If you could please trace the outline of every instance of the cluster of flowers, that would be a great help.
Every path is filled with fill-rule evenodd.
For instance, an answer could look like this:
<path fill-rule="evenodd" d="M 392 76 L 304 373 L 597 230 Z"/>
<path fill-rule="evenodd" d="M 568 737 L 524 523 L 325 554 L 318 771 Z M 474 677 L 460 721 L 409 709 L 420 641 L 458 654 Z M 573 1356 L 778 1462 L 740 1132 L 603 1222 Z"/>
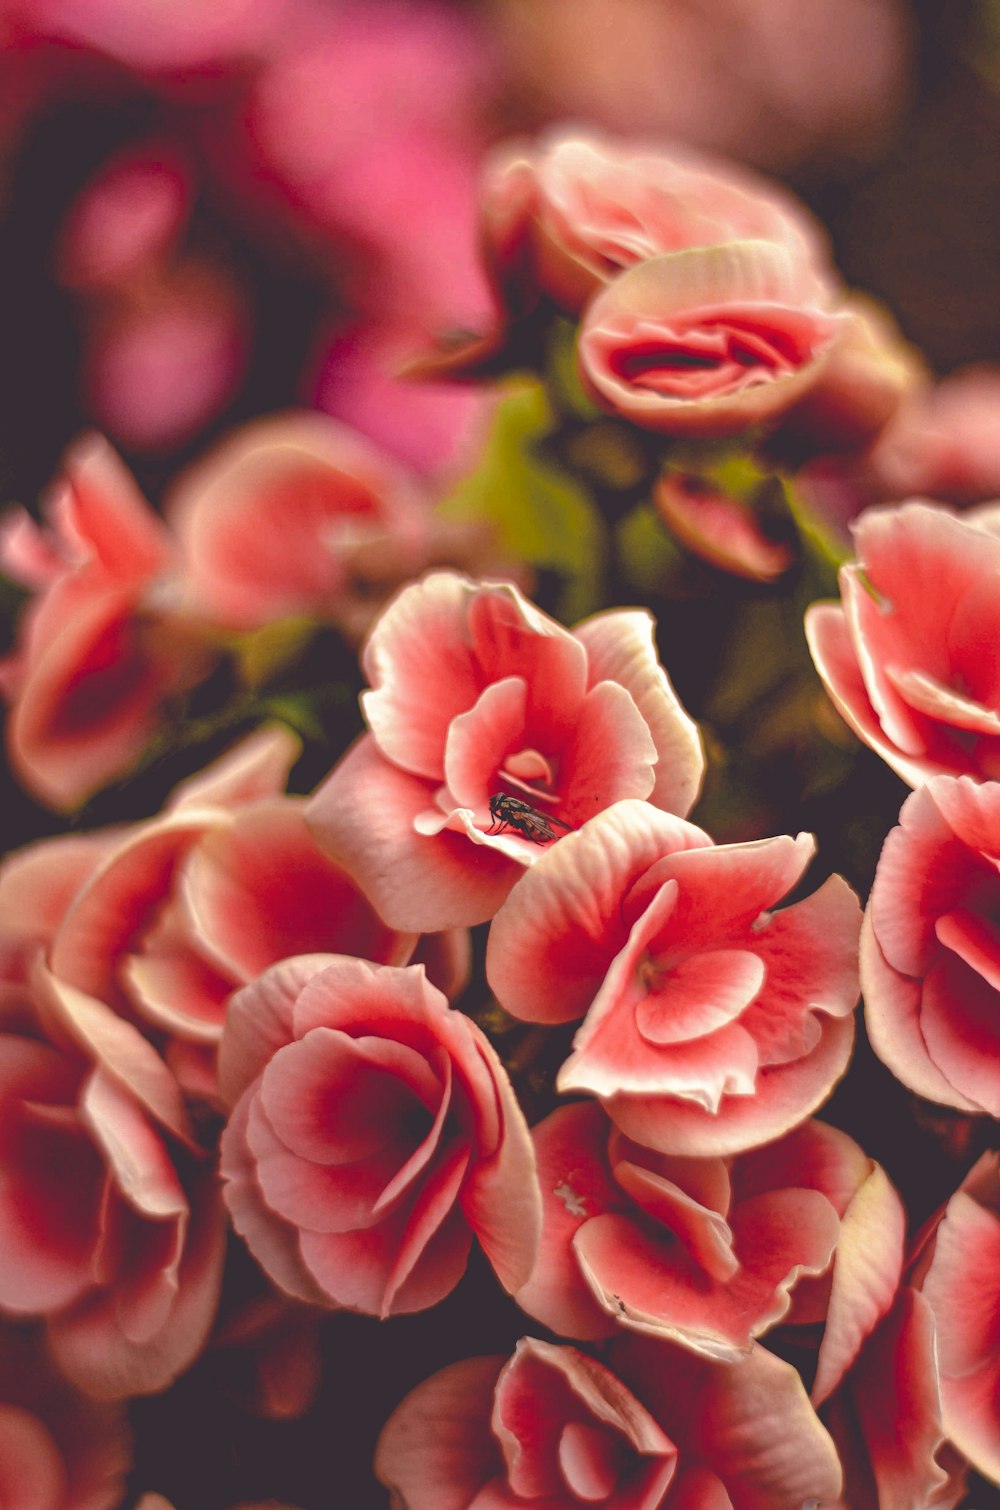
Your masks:
<path fill-rule="evenodd" d="M 477 158 L 485 143 L 484 106 L 495 90 L 483 28 L 442 0 L 358 0 L 330 7 L 303 0 L 233 0 L 208 21 L 201 5 L 88 0 L 78 5 L 9 0 L 0 19 L 0 158 L 12 176 L 27 171 L 37 133 L 59 144 L 58 163 L 31 192 L 52 200 L 46 260 L 71 306 L 80 344 L 76 381 L 84 414 L 123 447 L 165 455 L 189 443 L 230 407 L 247 381 L 276 357 L 290 369 L 281 401 L 309 402 L 352 423 L 418 468 L 432 468 L 463 455 L 481 402 L 396 383 L 392 368 L 449 308 L 473 319 L 485 303 L 472 226 Z M 274 332 L 278 319 L 295 323 L 292 333 Z"/>
<path fill-rule="evenodd" d="M 128 1454 L 115 1402 L 163 1389 L 202 1352 L 211 1335 L 232 1227 L 285 1301 L 385 1318 L 437 1305 L 458 1285 L 475 1240 L 507 1293 L 561 1342 L 524 1339 L 514 1355 L 459 1360 L 409 1393 L 382 1430 L 375 1472 L 409 1510 L 608 1504 L 624 1510 L 797 1510 L 804 1505 L 957 1507 L 967 1467 L 1000 1479 L 995 1320 L 1000 1298 L 1000 1159 L 986 1154 L 913 1244 L 899 1194 L 850 1135 L 812 1116 L 850 1064 L 861 975 L 873 1045 L 907 1087 L 959 1111 L 1000 1116 L 1000 809 L 995 782 L 1000 717 L 994 516 L 914 503 L 864 514 L 840 605 L 815 606 L 808 623 L 816 665 L 851 726 L 916 788 L 887 843 L 867 912 L 839 875 L 800 895 L 815 844 L 803 833 L 719 844 L 688 819 L 705 774 L 702 741 L 660 663 L 650 614 L 615 607 L 565 629 L 510 584 L 438 569 L 404 586 L 374 620 L 362 651 L 364 732 L 309 799 L 284 794 L 297 741 L 268 727 L 176 790 L 160 815 L 136 824 L 46 840 L 8 858 L 0 872 L 0 1308 L 43 1323 L 48 1358 L 93 1404 L 64 1408 L 65 1382 L 28 1394 L 0 1375 L 0 1482 L 68 1482 L 74 1510 L 115 1505 Z M 494 162 L 484 185 L 484 232 L 502 315 L 494 333 L 434 360 L 468 374 L 505 361 L 554 319 L 578 319 L 581 384 L 603 411 L 657 439 L 735 440 L 758 457 L 855 456 L 927 395 L 886 320 L 841 291 L 814 226 L 774 189 L 711 165 L 563 137 Z M 65 807 L 126 768 L 154 727 L 177 674 L 201 676 L 213 632 L 251 629 L 292 611 L 355 626 L 345 563 L 388 538 L 400 560 L 427 560 L 427 515 L 353 437 L 290 419 L 287 429 L 242 438 L 180 483 L 161 525 L 105 449 L 73 454 L 45 536 L 22 518 L 6 534 L 5 561 L 39 587 L 8 670 L 11 755 L 26 784 Z M 529 1127 L 511 1072 L 487 1032 L 491 1012 L 455 1008 L 472 969 L 468 929 L 486 923 L 485 978 L 501 1009 L 564 1047 L 555 1089 L 573 1097 Z M 693 533 L 718 557 L 736 554 L 753 514 L 720 496 Z M 656 490 L 670 492 L 692 467 L 664 450 Z M 777 1352 L 757 1340 L 781 1327 Z"/>

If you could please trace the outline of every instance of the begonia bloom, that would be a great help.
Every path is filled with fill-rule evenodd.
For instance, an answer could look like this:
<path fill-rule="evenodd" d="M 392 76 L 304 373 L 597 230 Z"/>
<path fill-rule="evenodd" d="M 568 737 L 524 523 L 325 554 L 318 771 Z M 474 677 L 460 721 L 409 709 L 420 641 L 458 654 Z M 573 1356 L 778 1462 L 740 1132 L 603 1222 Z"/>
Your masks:
<path fill-rule="evenodd" d="M 766 425 L 772 428 L 818 389 L 839 343 L 848 342 L 857 316 L 831 309 L 827 292 L 816 293 L 809 276 L 784 245 L 745 240 L 665 254 L 643 261 L 611 280 L 583 312 L 578 348 L 581 377 L 588 392 L 605 409 L 644 428 L 675 436 L 728 437 Z M 879 404 L 872 429 L 888 417 Z"/>
<path fill-rule="evenodd" d="M 0 1161 L 0 1309 L 18 1317 L 44 1317 L 50 1350 L 63 1373 L 88 1394 L 105 1401 L 162 1390 L 192 1362 L 205 1343 L 218 1300 L 225 1243 L 223 1212 L 213 1168 L 194 1143 L 178 1085 L 153 1047 L 103 1003 L 54 979 L 39 962 L 20 1025 L 2 1034 L 0 1101 L 3 1151 Z"/>
<path fill-rule="evenodd" d="M 396 581 L 407 573 L 405 564 L 422 551 L 427 536 L 429 505 L 398 467 L 352 430 L 316 413 L 302 411 L 268 417 L 239 429 L 202 458 L 175 483 L 166 510 L 184 558 L 186 595 L 191 610 L 232 629 L 250 629 L 287 615 L 310 615 L 350 626 L 364 610 L 373 611 L 352 580 L 352 564 L 360 548 L 380 553 L 396 563 Z"/>
<path fill-rule="evenodd" d="M 642 611 L 616 610 L 595 615 L 569 632 L 532 605 L 511 584 L 475 583 L 455 573 L 437 572 L 403 590 L 375 623 L 361 660 L 373 689 L 361 695 L 369 730 L 336 767 L 313 799 L 307 816 L 319 841 L 334 857 L 347 861 L 376 908 L 390 926 L 434 930 L 482 922 L 493 914 L 517 879 L 556 838 L 622 797 L 637 797 L 667 811 L 687 812 L 699 789 L 704 762 L 696 727 L 681 707 L 656 656 L 652 619 Z M 491 811 L 491 798 L 521 801 L 535 816 L 519 827 Z"/>
<path fill-rule="evenodd" d="M 543 1202 L 542 1240 L 535 1272 L 516 1298 L 526 1311 L 562 1335 L 591 1339 L 612 1335 L 620 1326 L 678 1344 L 709 1359 L 737 1362 L 750 1351 L 754 1340 L 782 1320 L 801 1322 L 822 1318 L 842 1230 L 849 1234 L 854 1217 L 847 1215 L 874 1168 L 848 1136 L 820 1122 L 810 1122 L 780 1140 L 731 1160 L 673 1158 L 653 1153 L 619 1134 L 595 1104 L 580 1103 L 556 1110 L 533 1129 Z M 827 1287 L 801 1285 L 803 1304 L 798 1305 L 801 1278 L 828 1274 Z"/>
<path fill-rule="evenodd" d="M 0 1330 L 0 1501 L 7 1510 L 118 1510 L 124 1501 L 127 1474 L 131 1464 L 131 1441 L 123 1410 L 115 1404 L 94 1402 L 74 1391 L 54 1372 L 39 1345 L 39 1339 L 5 1325 Z"/>
<path fill-rule="evenodd" d="M 452 1010 L 418 965 L 401 969 L 339 955 L 309 955 L 278 963 L 232 998 L 220 1053 L 220 1085 L 232 1112 L 221 1145 L 226 1198 L 234 1224 L 272 1281 L 297 1298 L 383 1317 L 433 1306 L 453 1289 L 464 1271 L 473 1236 L 477 1237 L 505 1289 L 517 1290 L 535 1262 L 541 1205 L 529 1133 L 507 1076 L 488 1041 L 470 1019 Z"/>
<path fill-rule="evenodd" d="M 831 1442 L 810 1409 L 801 1383 L 791 1367 L 759 1350 L 738 1367 L 722 1367 L 686 1356 L 677 1349 L 636 1339 L 615 1351 L 612 1370 L 572 1348 L 523 1338 L 512 1358 L 481 1357 L 454 1364 L 416 1386 L 383 1427 L 376 1453 L 376 1475 L 409 1510 L 462 1510 L 473 1504 L 504 1510 L 535 1502 L 565 1510 L 596 1503 L 614 1504 L 617 1510 L 798 1510 L 804 1503 L 839 1491 L 840 1471 Z"/>
<path fill-rule="evenodd" d="M 186 626 L 165 610 L 177 575 L 177 560 L 170 537 L 111 448 L 96 435 L 80 442 L 68 453 L 61 478 L 49 504 L 50 529 L 41 532 L 24 513 L 10 516 L 0 546 L 0 564 L 10 574 L 38 591 L 23 617 L 15 650 L 2 667 L 4 692 L 11 705 L 7 726 L 8 757 L 17 776 L 39 799 L 58 809 L 70 809 L 129 768 L 159 726 L 163 701 L 204 671 L 205 654 Z"/>
<path fill-rule="evenodd" d="M 1000 1310 L 1000 1155 L 993 1151 L 982 1156 L 950 1200 L 926 1239 L 926 1247 L 918 1260 L 916 1281 L 933 1315 L 939 1364 L 942 1419 L 945 1434 L 976 1470 L 995 1483 L 1000 1482 L 1000 1419 L 996 1408 L 1000 1390 L 1000 1353 L 998 1333 Z"/>
<path fill-rule="evenodd" d="M 586 1015 L 556 1082 L 560 1090 L 595 1094 L 626 1136 L 663 1153 L 700 1157 L 738 1152 L 789 1131 L 824 1100 L 847 1066 L 853 1040 L 853 1011 L 858 995 L 857 943 L 861 912 L 856 896 L 839 876 L 832 876 L 809 898 L 773 911 L 800 879 L 815 848 L 808 834 L 717 846 L 702 831 L 643 802 L 621 802 L 551 848 L 518 884 L 492 924 L 487 951 L 487 976 L 504 1009 L 525 1020 L 556 1025 Z"/>
<path fill-rule="evenodd" d="M 1000 784 L 939 775 L 911 795 L 902 807 L 899 825 L 888 834 L 878 865 L 862 934 L 861 975 L 869 1037 L 876 1052 L 900 1080 L 920 1096 L 968 1112 L 1000 1116 L 1000 938 L 995 920 L 1000 899 Z"/>
<path fill-rule="evenodd" d="M 940 773 L 992 779 L 1000 773 L 1000 601 L 996 588 L 1000 566 L 1000 536 L 939 506 L 913 501 L 900 505 L 866 510 L 853 527 L 857 560 L 840 569 L 841 603 L 816 603 L 806 612 L 806 632 L 813 660 L 834 705 L 855 733 L 912 787 Z"/>
<path fill-rule="evenodd" d="M 625 270 L 663 254 L 743 240 L 767 241 L 787 250 L 807 281 L 818 286 L 832 285 L 823 233 L 803 206 L 779 186 L 741 166 L 679 147 L 659 152 L 649 144 L 561 132 L 541 139 L 537 146 L 516 143 L 500 148 L 487 163 L 481 195 L 483 231 L 487 257 L 507 303 L 517 310 L 544 294 L 573 315 L 579 312 L 590 297 Z"/>

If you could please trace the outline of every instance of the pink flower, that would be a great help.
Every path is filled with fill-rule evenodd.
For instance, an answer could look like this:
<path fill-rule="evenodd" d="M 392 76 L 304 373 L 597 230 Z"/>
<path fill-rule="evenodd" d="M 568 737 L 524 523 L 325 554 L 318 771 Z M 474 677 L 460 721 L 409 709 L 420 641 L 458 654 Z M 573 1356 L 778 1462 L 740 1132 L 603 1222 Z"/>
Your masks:
<path fill-rule="evenodd" d="M 580 370 L 586 388 L 603 408 L 645 428 L 675 436 L 724 437 L 784 421 L 807 399 L 818 407 L 816 394 L 829 370 L 836 376 L 835 352 L 858 330 L 860 316 L 831 310 L 828 291 L 817 290 L 810 269 L 778 242 L 742 240 L 651 257 L 613 279 L 583 312 L 578 349 Z M 880 382 L 860 412 L 863 431 L 880 427 L 899 399 L 894 376 L 884 396 Z M 858 439 L 853 416 L 849 439 Z"/>
<path fill-rule="evenodd" d="M 94 421 L 124 445 L 145 451 L 166 452 L 179 447 L 224 410 L 245 374 L 250 348 L 249 313 L 244 292 L 225 265 L 192 255 L 148 276 L 143 283 L 94 302 L 87 312 L 82 380 Z"/>
<path fill-rule="evenodd" d="M 472 582 L 454 573 L 431 573 L 399 594 L 373 628 L 361 660 L 373 688 L 361 698 L 369 730 L 332 772 L 313 800 L 308 817 L 320 843 L 336 857 L 346 858 L 380 914 L 392 926 L 437 929 L 476 923 L 491 917 L 519 875 L 537 859 L 544 845 L 623 796 L 639 797 L 668 810 L 687 812 L 700 786 L 703 763 L 696 727 L 684 713 L 655 654 L 652 619 L 641 611 L 602 612 L 568 632 L 529 603 L 510 585 Z M 506 812 L 511 798 L 528 808 L 529 819 L 505 823 L 489 805 L 497 797 Z"/>
<path fill-rule="evenodd" d="M 206 656 L 186 626 L 161 605 L 176 579 L 177 563 L 168 533 L 139 494 L 134 481 L 105 442 L 95 436 L 78 443 L 67 456 L 61 481 L 49 502 L 50 529 L 40 532 L 25 513 L 10 516 L 0 543 L 0 563 L 8 573 L 38 590 L 21 621 L 16 651 L 2 667 L 4 690 L 12 706 L 7 727 L 8 757 L 20 781 L 48 805 L 67 810 L 128 769 L 159 726 L 163 699 L 203 671 Z"/>
<path fill-rule="evenodd" d="M 126 1476 L 131 1464 L 131 1442 L 123 1410 L 116 1405 L 96 1403 L 76 1393 L 53 1371 L 34 1338 L 9 1326 L 0 1327 L 0 1502 L 14 1510 L 117 1510 L 125 1502 Z"/>
<path fill-rule="evenodd" d="M 1000 1312 L 1000 1156 L 993 1152 L 985 1154 L 968 1174 L 927 1237 L 925 1249 L 918 1262 L 917 1281 L 933 1315 L 940 1368 L 941 1405 L 944 1433 L 978 1472 L 995 1482 L 1000 1481 L 1000 1426 L 996 1404 L 1000 1387 L 1000 1356 L 997 1345 L 997 1317 Z"/>
<path fill-rule="evenodd" d="M 171 491 L 166 511 L 184 557 L 186 593 L 189 609 L 231 629 L 250 629 L 287 615 L 309 614 L 351 626 L 373 611 L 369 596 L 354 581 L 355 562 L 366 554 L 379 557 L 389 583 L 405 575 L 405 564 L 422 551 L 428 531 L 429 502 L 395 464 L 351 430 L 311 411 L 269 416 L 237 430 L 182 475 Z"/>
<path fill-rule="evenodd" d="M 786 1133 L 820 1104 L 847 1066 L 853 1039 L 853 1011 L 858 995 L 857 950 L 860 910 L 855 895 L 841 878 L 833 875 L 811 897 L 774 912 L 782 897 L 797 885 L 814 852 L 807 834 L 716 847 L 700 829 L 637 801 L 621 802 L 561 841 L 518 884 L 492 923 L 485 966 L 500 1003 L 517 1018 L 553 1025 L 586 1016 L 556 1083 L 561 1091 L 594 1093 L 626 1136 L 661 1153 L 700 1157 L 734 1153 Z"/>
<path fill-rule="evenodd" d="M 853 529 L 858 559 L 840 570 L 841 604 L 815 603 L 806 614 L 806 632 L 814 662 L 835 705 L 850 727 L 912 787 L 939 773 L 992 778 L 1000 773 L 1000 688 L 996 652 L 1000 637 L 995 579 L 1000 567 L 1000 540 L 995 532 L 955 516 L 950 510 L 916 501 L 864 512 Z"/>
<path fill-rule="evenodd" d="M 995 920 L 1000 899 L 1000 785 L 938 776 L 910 796 L 902 807 L 899 824 L 885 840 L 868 906 L 862 940 L 861 968 L 868 1029 L 874 1049 L 897 1077 L 920 1096 L 969 1112 L 1000 1116 L 1000 938 Z"/>
<path fill-rule="evenodd" d="M 271 1279 L 298 1298 L 384 1317 L 433 1306 L 453 1289 L 464 1271 L 473 1235 L 478 1238 L 506 1290 L 517 1290 L 531 1271 L 537 1246 L 540 1205 L 529 1132 L 505 1073 L 484 1035 L 427 981 L 422 967 L 399 969 L 337 955 L 310 955 L 277 964 L 232 999 L 220 1054 L 220 1085 L 233 1110 L 221 1144 L 226 1197 L 234 1224 Z"/>
<path fill-rule="evenodd" d="M 126 829 L 42 843 L 11 857 L 0 872 L 0 929 L 24 951 L 41 946 L 58 979 L 101 1000 L 170 1044 L 171 1063 L 193 1092 L 214 1096 L 214 1060 L 231 994 L 277 960 L 313 950 L 356 952 L 381 963 L 409 962 L 420 940 L 387 928 L 361 894 L 348 871 L 323 855 L 304 824 L 304 799 L 282 795 L 286 775 L 298 752 L 297 741 L 286 730 L 264 729 L 182 786 L 162 816 Z M 446 988 L 455 989 L 464 967 L 462 938 L 426 942 L 423 955 Z"/>
<path fill-rule="evenodd" d="M 611 1369 L 574 1349 L 524 1338 L 512 1358 L 482 1357 L 456 1363 L 429 1378 L 404 1398 L 383 1429 L 376 1452 L 376 1475 L 409 1510 L 433 1510 L 477 1504 L 503 1510 L 534 1502 L 567 1510 L 576 1505 L 611 1504 L 618 1510 L 725 1510 L 800 1510 L 806 1501 L 839 1493 L 840 1469 L 830 1440 L 811 1411 L 799 1378 L 789 1366 L 760 1350 L 736 1367 L 713 1366 L 670 1347 L 633 1339 L 616 1351 Z"/>
<path fill-rule="evenodd" d="M 487 254 L 506 303 L 516 311 L 545 295 L 571 313 L 577 313 L 591 296 L 626 269 L 668 253 L 744 240 L 763 240 L 784 248 L 808 285 L 827 285 L 825 236 L 803 207 L 781 188 L 734 163 L 720 161 L 680 147 L 665 153 L 638 142 L 556 132 L 533 147 L 515 144 L 500 149 L 487 165 L 480 199 Z"/>
<path fill-rule="evenodd" d="M 732 1160 L 672 1158 L 651 1152 L 621 1135 L 593 1103 L 579 1103 L 555 1111 L 533 1130 L 543 1201 L 543 1229 L 538 1261 L 528 1285 L 517 1293 L 519 1305 L 561 1335 L 590 1339 L 608 1337 L 621 1327 L 676 1343 L 708 1359 L 737 1362 L 749 1353 L 754 1340 L 779 1322 L 823 1319 L 841 1233 L 850 1234 L 855 1201 L 877 1169 L 847 1135 L 814 1120 L 777 1142 Z M 827 1274 L 826 1285 L 802 1283 L 804 1276 Z"/>
<path fill-rule="evenodd" d="M 54 979 L 39 963 L 31 994 L 3 998 L 7 1030 L 0 1034 L 0 1111 L 4 1197 L 0 1211 L 0 1307 L 15 1316 L 46 1318 L 49 1348 L 63 1372 L 84 1391 L 100 1400 L 160 1391 L 194 1360 L 205 1342 L 217 1306 L 225 1244 L 223 1213 L 213 1168 L 194 1143 L 179 1088 L 153 1047 L 101 1002 Z"/>

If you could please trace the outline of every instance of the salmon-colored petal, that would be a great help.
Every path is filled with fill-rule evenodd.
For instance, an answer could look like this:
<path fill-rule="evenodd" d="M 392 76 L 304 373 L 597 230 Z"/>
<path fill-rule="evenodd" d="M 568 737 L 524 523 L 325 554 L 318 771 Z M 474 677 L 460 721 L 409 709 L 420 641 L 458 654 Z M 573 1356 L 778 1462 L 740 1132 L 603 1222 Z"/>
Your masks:
<path fill-rule="evenodd" d="M 383 1427 L 376 1449 L 375 1472 L 382 1485 L 406 1498 L 411 1510 L 467 1510 L 479 1488 L 495 1476 L 502 1466 L 500 1450 L 488 1427 L 495 1383 L 505 1359 L 497 1356 L 470 1359 L 455 1363 L 433 1375 L 408 1394 Z"/>
<path fill-rule="evenodd" d="M 587 650 L 589 686 L 606 679 L 626 688 L 650 730 L 657 753 L 654 787 L 647 800 L 668 812 L 685 817 L 699 793 L 704 769 L 704 755 L 697 725 L 682 708 L 670 681 L 658 661 L 654 637 L 655 625 L 649 614 L 635 610 L 615 610 L 598 614 L 576 626 L 573 633 Z"/>
<path fill-rule="evenodd" d="M 574 1235 L 585 1222 L 606 1211 L 624 1208 L 625 1200 L 612 1179 L 606 1157 L 609 1123 L 603 1111 L 594 1103 L 583 1102 L 556 1109 L 531 1131 L 537 1157 L 543 1212 L 538 1256 L 528 1279 L 515 1296 L 521 1308 L 558 1334 L 591 1341 L 614 1334 L 614 1321 L 598 1307 L 580 1271 L 572 1245 Z"/>
<path fill-rule="evenodd" d="M 348 586 L 348 548 L 357 537 L 400 534 L 413 550 L 423 538 L 424 503 L 392 463 L 352 431 L 321 414 L 302 412 L 273 416 L 237 430 L 179 479 L 168 502 L 167 513 L 185 551 L 192 606 L 237 629 L 250 628 L 285 615 L 310 612 L 336 619 Z"/>
<path fill-rule="evenodd" d="M 726 1155 L 758 1146 L 787 1132 L 824 1102 L 848 1066 L 854 1039 L 854 1019 L 819 1018 L 819 1038 L 815 1048 L 797 1061 L 760 1070 L 751 1095 L 724 1097 L 716 1114 L 689 1100 L 684 1101 L 665 1095 L 613 1095 L 604 1102 L 606 1111 L 625 1134 L 646 1146 L 670 1154 L 694 1157 Z"/>
<path fill-rule="evenodd" d="M 256 1178 L 256 1167 L 246 1139 L 253 1096 L 252 1089 L 242 1096 L 231 1113 L 221 1138 L 220 1171 L 223 1181 L 223 1197 L 235 1230 L 243 1238 L 266 1274 L 287 1295 L 316 1304 L 324 1304 L 326 1297 L 301 1260 L 295 1230 L 269 1209 L 262 1200 Z"/>
<path fill-rule="evenodd" d="M 289 773 L 301 750 L 301 741 L 289 728 L 279 724 L 270 724 L 257 730 L 194 776 L 180 783 L 172 792 L 166 811 L 187 807 L 235 807 L 279 794 L 284 790 Z"/>
<path fill-rule="evenodd" d="M 35 968 L 35 980 L 44 1014 L 59 1033 L 69 1039 L 86 1057 L 126 1090 L 163 1127 L 190 1146 L 194 1144 L 190 1121 L 178 1085 L 155 1049 L 132 1025 L 119 1017 L 101 1001 L 59 980 L 38 961 Z"/>
<path fill-rule="evenodd" d="M 632 800 L 617 803 L 545 852 L 516 886 L 493 920 L 486 951 L 487 978 L 505 1009 L 524 1020 L 555 1023 L 582 1017 L 597 993 L 609 965 L 628 938 L 622 919 L 622 900 L 635 880 L 653 863 L 676 848 L 710 844 L 706 835 L 694 826 L 660 812 L 648 802 Z"/>
<path fill-rule="evenodd" d="M 325 856 L 304 824 L 302 802 L 279 798 L 241 810 L 230 823 L 217 825 L 205 833 L 188 857 L 180 882 L 194 940 L 201 953 L 240 982 L 248 981 L 281 958 L 323 951 L 356 953 L 372 960 L 398 963 L 410 953 L 415 939 L 386 928 L 358 889 L 350 875 Z"/>
<path fill-rule="evenodd" d="M 813 1412 L 797 1371 L 758 1345 L 736 1366 L 719 1366 L 681 1350 L 665 1347 L 649 1339 L 630 1337 L 612 1345 L 609 1360 L 679 1447 L 680 1455 L 711 1466 L 739 1510 L 800 1510 L 811 1501 L 837 1500 L 843 1477 L 834 1444 Z"/>
<path fill-rule="evenodd" d="M 90 432 L 75 442 L 64 459 L 63 471 L 49 505 L 61 523 L 91 552 L 111 578 L 119 582 L 144 581 L 170 565 L 175 552 L 167 530 L 139 491 L 134 479 L 108 442 L 96 432 Z"/>
<path fill-rule="evenodd" d="M 533 1143 L 523 1111 L 505 1071 L 487 1040 L 472 1024 L 479 1049 L 494 1086 L 500 1123 L 493 1157 L 482 1157 L 472 1166 L 460 1198 L 463 1211 L 503 1287 L 510 1293 L 518 1291 L 528 1278 L 537 1262 L 542 1226 L 542 1204 Z M 486 1119 L 479 1119 L 479 1132 L 483 1133 Z"/>
<path fill-rule="evenodd" d="M 580 705 L 572 733 L 562 752 L 565 801 L 559 813 L 567 823 L 577 825 L 614 803 L 627 798 L 647 798 L 653 787 L 657 752 L 650 730 L 629 693 L 613 681 L 602 681 L 588 691 Z"/>
<path fill-rule="evenodd" d="M 763 919 L 752 935 L 752 946 L 764 969 L 764 984 L 740 1021 L 753 1036 L 759 1050 L 762 1066 L 786 1063 L 809 1051 L 815 1042 L 817 1027 L 814 1013 L 844 1017 L 854 1011 L 859 997 L 858 952 L 861 912 L 857 896 L 840 876 L 832 876 L 812 895 Z"/>
<path fill-rule="evenodd" d="M 135 1342 L 119 1327 L 113 1291 L 98 1292 L 92 1300 L 55 1319 L 50 1326 L 50 1345 L 61 1370 L 79 1387 L 96 1399 L 116 1399 L 161 1391 L 194 1361 L 206 1342 L 219 1301 L 227 1230 L 214 1178 L 202 1179 L 192 1196 L 191 1216 L 178 1273 L 176 1296 L 164 1322 L 154 1335 Z"/>
<path fill-rule="evenodd" d="M 979 1112 L 979 1106 L 950 1084 L 929 1054 L 920 1023 L 922 999 L 922 982 L 903 975 L 888 964 L 878 943 L 872 923 L 872 908 L 870 903 L 862 926 L 860 960 L 862 990 L 865 1003 L 865 1024 L 872 1047 L 882 1061 L 904 1085 L 928 1099 L 966 1111 Z"/>
<path fill-rule="evenodd" d="M 48 805 L 67 811 L 129 768 L 159 727 L 160 705 L 186 673 L 181 649 L 160 651 L 150 643 L 136 615 L 132 588 L 91 591 L 82 597 L 74 614 L 28 666 L 8 720 L 8 753 L 17 776 Z"/>
<path fill-rule="evenodd" d="M 27 1313 L 46 1312 L 71 1302 L 89 1287 L 92 1254 L 97 1238 L 105 1174 L 100 1159 L 75 1109 L 80 1066 L 45 1044 L 4 1034 L 0 1084 L 0 1302 L 11 1311 Z"/>
<path fill-rule="evenodd" d="M 962 1496 L 961 1474 L 954 1473 L 942 1423 L 933 1317 L 925 1298 L 913 1290 L 903 1289 L 895 1307 L 870 1340 L 851 1379 L 853 1431 L 861 1433 L 873 1489 L 871 1505 L 899 1510 L 919 1504 L 952 1508 Z M 848 1478 L 848 1492 L 855 1487 Z"/>
<path fill-rule="evenodd" d="M 941 957 L 929 970 L 923 982 L 920 1010 L 920 1027 L 930 1058 L 953 1088 L 991 1115 L 1000 1117 L 1000 1077 L 996 1070 L 1000 1057 L 1000 1026 L 997 991 L 979 974 L 949 952 L 943 952 Z"/>
<path fill-rule="evenodd" d="M 330 955 L 314 955 L 280 962 L 233 996 L 230 1002 L 219 1054 L 219 1087 L 224 1100 L 232 1107 L 262 1071 L 276 1050 L 295 1039 L 293 1008 L 304 985 L 329 965 Z"/>
<path fill-rule="evenodd" d="M 844 1212 L 833 1270 L 828 1311 L 811 1396 L 817 1407 L 829 1397 L 855 1361 L 865 1341 L 892 1305 L 900 1282 L 907 1217 L 902 1202 L 880 1167 L 876 1164 Z"/>
<path fill-rule="evenodd" d="M 307 822 L 322 849 L 351 872 L 388 927 L 425 932 L 472 925 L 492 917 L 523 868 L 497 848 L 483 844 L 472 847 L 464 830 L 445 829 L 431 836 L 415 832 L 415 820 L 431 806 L 433 793 L 422 779 L 407 774 L 383 759 L 371 737 L 362 737 L 338 764 L 307 806 Z"/>
<path fill-rule="evenodd" d="M 76 988 L 117 1005 L 122 1001 L 115 974 L 120 956 L 133 951 L 136 939 L 148 930 L 169 895 L 176 865 L 196 838 L 223 815 L 202 809 L 186 811 L 129 829 L 98 866 L 66 912 L 49 953 L 53 973 Z"/>

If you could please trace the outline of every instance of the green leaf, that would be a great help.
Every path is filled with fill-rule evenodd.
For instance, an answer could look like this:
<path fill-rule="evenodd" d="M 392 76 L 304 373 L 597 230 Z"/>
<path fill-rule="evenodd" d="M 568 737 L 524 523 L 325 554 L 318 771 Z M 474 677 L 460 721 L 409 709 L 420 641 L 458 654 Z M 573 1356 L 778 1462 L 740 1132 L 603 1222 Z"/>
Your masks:
<path fill-rule="evenodd" d="M 604 543 L 603 523 L 587 491 L 547 455 L 543 445 L 554 432 L 553 415 L 543 386 L 534 380 L 510 387 L 499 404 L 480 464 L 470 475 L 460 481 L 439 507 L 444 517 L 488 520 L 495 528 L 501 548 L 532 566 L 555 574 L 564 580 L 557 611 L 571 623 L 599 605 L 599 586 Z"/>

